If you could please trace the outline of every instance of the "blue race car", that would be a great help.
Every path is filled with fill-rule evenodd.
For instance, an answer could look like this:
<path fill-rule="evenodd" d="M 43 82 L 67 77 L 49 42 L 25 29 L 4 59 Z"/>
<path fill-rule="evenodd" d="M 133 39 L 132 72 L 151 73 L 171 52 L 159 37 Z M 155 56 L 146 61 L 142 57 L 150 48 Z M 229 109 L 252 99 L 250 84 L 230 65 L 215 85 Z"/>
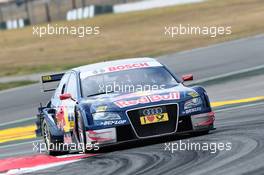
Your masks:
<path fill-rule="evenodd" d="M 49 154 L 54 155 L 66 151 L 76 149 L 85 152 L 92 150 L 97 150 L 103 146 L 111 145 L 134 140 L 158 137 L 186 133 L 194 133 L 205 134 L 214 128 L 214 117 L 206 91 L 201 86 L 188 87 L 183 84 L 184 81 L 194 80 L 192 75 L 186 75 L 182 77 L 183 81 L 179 79 L 165 66 L 154 59 L 150 58 L 136 58 L 98 63 L 75 68 L 65 73 L 43 76 L 42 83 L 44 92 L 55 90 L 54 94 L 48 104 L 44 107 L 40 107 L 37 122 L 37 134 L 42 136 Z"/>

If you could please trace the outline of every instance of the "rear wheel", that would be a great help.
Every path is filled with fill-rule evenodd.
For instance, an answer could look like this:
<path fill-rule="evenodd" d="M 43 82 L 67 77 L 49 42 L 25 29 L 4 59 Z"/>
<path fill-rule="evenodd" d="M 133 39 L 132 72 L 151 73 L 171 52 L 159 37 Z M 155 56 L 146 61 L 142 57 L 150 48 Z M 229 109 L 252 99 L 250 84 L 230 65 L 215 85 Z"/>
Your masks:
<path fill-rule="evenodd" d="M 66 154 L 68 152 L 61 151 L 60 149 L 61 145 L 63 148 L 63 143 L 53 143 L 51 138 L 52 136 L 50 132 L 50 130 L 49 126 L 46 121 L 45 118 L 42 123 L 42 132 L 43 140 L 45 144 L 47 153 L 49 155 L 57 156 L 58 155 Z M 59 149 L 56 149 L 57 148 Z"/>
<path fill-rule="evenodd" d="M 209 134 L 209 130 L 203 130 L 205 131 L 200 131 L 192 133 L 193 136 L 200 136 L 204 135 Z"/>
<path fill-rule="evenodd" d="M 78 110 L 76 113 L 77 117 L 76 115 L 77 123 L 77 129 L 78 137 L 81 149 L 83 153 L 87 153 L 89 152 L 86 148 L 87 143 L 86 136 L 86 135 L 83 118 L 80 112 Z"/>

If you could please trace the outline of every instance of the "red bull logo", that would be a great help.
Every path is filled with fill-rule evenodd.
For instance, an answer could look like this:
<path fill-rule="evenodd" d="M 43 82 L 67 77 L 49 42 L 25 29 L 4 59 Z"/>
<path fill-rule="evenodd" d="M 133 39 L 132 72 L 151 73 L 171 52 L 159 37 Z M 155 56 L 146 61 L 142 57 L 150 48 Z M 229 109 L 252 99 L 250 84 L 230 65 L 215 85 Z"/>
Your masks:
<path fill-rule="evenodd" d="M 152 102 L 156 102 L 168 100 L 175 100 L 180 99 L 180 93 L 178 92 L 171 92 L 171 93 L 163 95 L 152 95 L 146 96 L 133 100 L 121 100 L 114 102 L 118 107 L 122 108 L 126 107 L 133 106 L 141 104 L 144 104 Z"/>

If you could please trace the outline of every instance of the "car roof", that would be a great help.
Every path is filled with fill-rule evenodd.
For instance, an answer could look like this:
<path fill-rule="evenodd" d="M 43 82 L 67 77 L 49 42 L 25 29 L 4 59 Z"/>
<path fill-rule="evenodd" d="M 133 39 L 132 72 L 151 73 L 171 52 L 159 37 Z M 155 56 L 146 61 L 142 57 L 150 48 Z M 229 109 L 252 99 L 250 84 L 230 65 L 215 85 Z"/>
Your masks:
<path fill-rule="evenodd" d="M 116 66 L 121 65 L 129 64 L 133 64 L 145 62 L 155 62 L 160 64 L 156 59 L 145 57 L 141 58 L 137 58 L 121 59 L 112 61 L 108 61 L 96 63 L 82 66 L 72 69 L 73 70 L 78 72 L 95 71 L 104 67 Z"/>

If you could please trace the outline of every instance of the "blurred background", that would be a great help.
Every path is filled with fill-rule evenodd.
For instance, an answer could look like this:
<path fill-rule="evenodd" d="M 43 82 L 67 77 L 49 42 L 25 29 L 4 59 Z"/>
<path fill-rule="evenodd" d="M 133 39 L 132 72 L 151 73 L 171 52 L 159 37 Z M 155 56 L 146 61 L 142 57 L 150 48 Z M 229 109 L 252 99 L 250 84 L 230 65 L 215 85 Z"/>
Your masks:
<path fill-rule="evenodd" d="M 97 0 L 0 0 L 0 29 L 11 29 L 20 28 L 24 27 L 28 25 L 33 25 L 48 22 L 60 21 L 65 19 L 69 20 L 69 18 L 74 19 L 90 18 L 100 14 L 125 12 L 149 9 L 157 7 L 171 6 L 179 4 L 184 4 L 202 2 L 205 0 L 162 0 Z M 141 1 L 145 1 L 142 3 L 135 3 Z"/>
<path fill-rule="evenodd" d="M 5 24 L 6 21 L 17 20 L 23 20 L 24 25 L 35 24 L 46 22 L 56 21 L 61 20 L 65 20 L 66 15 L 70 10 L 79 8 L 83 8 L 90 5 L 97 5 L 100 9 L 98 13 L 104 13 L 104 11 L 111 11 L 111 5 L 118 4 L 138 1 L 140 0 L 0 0 L 0 16 L 1 28 L 5 28 L 10 27 Z"/>
<path fill-rule="evenodd" d="M 155 57 L 180 51 L 206 46 L 217 43 L 236 39 L 263 33 L 264 29 L 263 17 L 264 13 L 264 1 L 258 0 L 223 0 L 219 1 L 215 0 L 147 0 L 143 1 L 135 0 L 0 0 L 0 82 L 7 82 L 6 77 L 15 76 L 22 76 L 46 72 L 63 71 L 73 67 L 105 60 L 110 60 L 124 58 L 147 56 Z M 33 35 L 33 26 L 47 26 L 47 24 L 62 26 L 98 26 L 100 29 L 100 35 L 93 35 L 82 38 L 66 35 L 50 35 L 42 38 Z M 215 26 L 232 27 L 232 35 L 220 35 L 214 38 L 204 35 L 181 35 L 173 38 L 165 35 L 165 27 L 171 27 L 181 25 L 186 25 L 205 27 Z M 21 78 L 13 80 L 28 80 L 28 78 Z M 34 77 L 33 80 L 39 80 Z"/>

